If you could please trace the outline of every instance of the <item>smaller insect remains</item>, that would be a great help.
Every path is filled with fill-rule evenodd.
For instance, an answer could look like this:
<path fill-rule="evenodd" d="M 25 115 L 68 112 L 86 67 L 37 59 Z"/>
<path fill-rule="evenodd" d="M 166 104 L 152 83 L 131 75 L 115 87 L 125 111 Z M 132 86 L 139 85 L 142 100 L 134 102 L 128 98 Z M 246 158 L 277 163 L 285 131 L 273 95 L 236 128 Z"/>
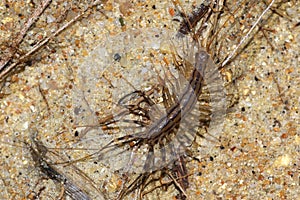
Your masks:
<path fill-rule="evenodd" d="M 196 27 L 198 22 L 209 12 L 210 8 L 210 1 L 205 1 L 205 2 L 196 7 L 191 13 L 192 14 L 186 15 L 184 12 L 181 14 L 183 18 L 183 21 L 182 21 L 179 29 L 178 32 L 184 35 L 186 35 L 191 32 L 192 32 L 195 27 Z M 207 18 L 209 18 L 209 15 L 207 15 Z"/>
<path fill-rule="evenodd" d="M 69 197 L 74 200 L 91 200 L 87 193 L 86 193 L 64 175 L 60 173 L 50 164 L 46 161 L 45 156 L 48 150 L 39 140 L 38 142 L 35 138 L 33 139 L 32 139 L 36 149 L 32 145 L 25 143 L 28 147 L 33 160 L 35 163 L 36 167 L 49 178 L 53 180 L 58 183 L 62 184 L 64 188 L 64 190 Z"/>

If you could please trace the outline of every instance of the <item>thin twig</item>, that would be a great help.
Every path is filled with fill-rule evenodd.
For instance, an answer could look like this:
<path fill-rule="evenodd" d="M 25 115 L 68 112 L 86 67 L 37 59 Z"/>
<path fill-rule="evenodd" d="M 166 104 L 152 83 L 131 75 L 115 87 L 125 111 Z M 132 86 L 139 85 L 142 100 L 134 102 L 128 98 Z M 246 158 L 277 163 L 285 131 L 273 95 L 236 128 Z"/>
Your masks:
<path fill-rule="evenodd" d="M 185 197 L 188 198 L 188 196 L 185 191 L 180 184 L 180 183 L 177 182 L 176 178 L 173 177 L 171 173 L 167 172 L 166 172 L 171 179 L 172 179 L 174 184 L 179 188 L 180 192 L 182 192 Z"/>
<path fill-rule="evenodd" d="M 251 28 L 250 29 L 245 36 L 246 37 L 243 37 L 241 41 L 236 47 L 230 54 L 222 64 L 221 66 L 224 67 L 234 55 L 241 46 L 246 40 L 257 25 L 260 21 L 262 18 L 271 7 L 273 4 L 275 0 L 272 0 L 272 1 L 269 5 L 262 13 Z"/>
<path fill-rule="evenodd" d="M 13 57 L 17 50 L 21 42 L 22 42 L 26 35 L 28 31 L 33 25 L 41 15 L 44 11 L 50 4 L 52 0 L 45 0 L 41 3 L 40 7 L 37 8 L 32 15 L 24 25 L 22 30 L 20 32 L 14 43 L 11 48 L 14 49 L 10 54 L 5 60 L 0 61 L 0 71 L 5 68 L 8 63 L 13 59 Z"/>
<path fill-rule="evenodd" d="M 20 57 L 17 61 L 13 63 L 4 69 L 0 68 L 1 73 L 0 74 L 0 80 L 2 79 L 12 70 L 19 64 L 23 61 L 27 59 L 28 57 L 32 55 L 45 45 L 51 40 L 65 30 L 71 25 L 82 17 L 87 11 L 95 6 L 99 5 L 101 2 L 100 0 L 96 0 L 92 5 L 88 7 L 83 11 L 71 20 L 58 29 L 57 31 L 50 36 L 44 39 L 39 42 L 29 51 L 24 55 Z M 1 71 L 2 70 L 4 71 Z"/>

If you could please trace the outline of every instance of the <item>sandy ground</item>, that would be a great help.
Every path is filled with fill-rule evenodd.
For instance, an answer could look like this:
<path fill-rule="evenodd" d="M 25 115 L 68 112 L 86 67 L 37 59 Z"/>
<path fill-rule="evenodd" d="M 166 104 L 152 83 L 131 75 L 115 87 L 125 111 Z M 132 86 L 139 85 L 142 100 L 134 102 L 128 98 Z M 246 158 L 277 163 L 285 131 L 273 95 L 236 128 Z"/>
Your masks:
<path fill-rule="evenodd" d="M 174 6 L 170 1 L 156 2 L 144 1 L 108 0 L 90 11 L 79 21 L 57 36 L 23 65 L 24 69 L 10 76 L 2 83 L 0 97 L 0 136 L 1 140 L 0 147 L 0 199 L 58 199 L 64 192 L 61 184 L 47 178 L 35 165 L 28 146 L 24 142 L 31 144 L 31 139 L 34 134 L 51 150 L 46 155 L 49 162 L 59 162 L 77 159 L 92 152 L 114 136 L 104 138 L 97 128 L 86 133 L 79 126 L 94 125 L 101 116 L 115 112 L 118 108 L 115 104 L 123 96 L 134 90 L 121 76 L 127 80 L 137 89 L 145 90 L 157 81 L 153 66 L 161 67 L 166 53 L 164 44 L 174 36 L 180 24 L 174 20 L 173 12 Z M 266 13 L 261 31 L 251 33 L 251 42 L 243 49 L 237 49 L 241 53 L 226 66 L 222 72 L 228 93 L 227 99 L 231 107 L 219 129 L 220 142 L 213 147 L 197 146 L 192 150 L 201 162 L 191 161 L 187 166 L 191 174 L 187 191 L 188 199 L 299 199 L 300 171 L 300 136 L 299 124 L 300 80 L 299 73 L 300 25 L 300 6 L 297 0 L 284 3 L 278 8 Z M 119 161 L 111 160 L 112 163 L 90 160 L 66 166 L 56 164 L 55 167 L 81 187 L 94 199 L 103 199 L 103 193 L 112 198 L 127 180 L 132 180 L 130 176 L 126 179 L 115 171 L 113 164 L 125 166 L 119 157 Z M 229 22 L 221 30 L 216 39 L 219 43 L 216 49 L 211 48 L 210 53 L 216 65 L 232 52 L 266 7 L 262 2 L 255 4 L 250 1 L 231 1 L 228 7 L 232 13 L 237 7 L 234 18 L 225 13 L 217 23 Z M 16 54 L 21 55 L 30 50 L 39 40 L 48 36 L 62 24 L 70 20 L 89 5 L 91 1 L 53 1 L 26 35 Z M 9 54 L 11 44 L 30 16 L 39 5 L 39 1 L 5 1 L 0 3 L 0 52 L 2 58 Z M 174 199 L 178 192 L 173 186 L 158 189 L 146 195 L 143 199 Z M 200 2 L 183 2 L 181 7 L 188 12 Z M 209 39 L 202 35 L 201 44 L 208 44 Z M 62 13 L 71 6 L 72 7 L 64 19 Z M 180 42 L 175 44 L 175 49 L 181 52 Z M 136 198 L 135 193 L 131 193 L 126 199 Z"/>

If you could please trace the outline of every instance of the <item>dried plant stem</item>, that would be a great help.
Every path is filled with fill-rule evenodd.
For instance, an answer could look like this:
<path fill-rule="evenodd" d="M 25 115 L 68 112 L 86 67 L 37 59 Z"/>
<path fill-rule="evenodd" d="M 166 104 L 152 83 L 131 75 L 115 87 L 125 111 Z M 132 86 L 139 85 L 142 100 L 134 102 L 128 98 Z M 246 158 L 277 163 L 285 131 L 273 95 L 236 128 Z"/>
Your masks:
<path fill-rule="evenodd" d="M 5 68 L 8 63 L 13 59 L 13 57 L 17 50 L 21 42 L 22 42 L 28 31 L 33 25 L 45 10 L 50 4 L 52 0 L 45 0 L 41 3 L 40 7 L 37 8 L 32 15 L 24 25 L 23 29 L 20 32 L 15 41 L 12 45 L 12 47 L 10 47 L 12 50 L 9 56 L 5 59 L 0 62 L 0 71 Z"/>
<path fill-rule="evenodd" d="M 237 51 L 246 40 L 257 25 L 260 21 L 262 18 L 271 7 L 273 4 L 275 0 L 272 0 L 272 1 L 268 6 L 261 14 L 254 24 L 247 33 L 242 39 L 241 41 L 236 47 L 230 54 L 222 64 L 222 67 L 224 67 L 230 60 L 235 54 Z"/>
<path fill-rule="evenodd" d="M 19 64 L 27 59 L 36 52 L 44 46 L 51 40 L 55 37 L 57 36 L 69 27 L 75 22 L 81 18 L 88 10 L 95 6 L 99 5 L 101 2 L 100 0 L 96 0 L 96 1 L 76 16 L 71 20 L 58 29 L 58 30 L 48 37 L 44 39 L 39 42 L 29 51 L 24 55 L 19 58 L 13 63 L 7 67 L 5 66 L 13 57 L 14 51 L 13 53 L 7 60 L 4 64 L 1 64 L 0 71 L 0 81 L 4 81 L 3 80 L 8 74 L 10 72 Z M 42 8 L 43 8 L 41 12 L 37 12 L 41 10 L 42 9 L 37 9 L 32 18 L 30 18 L 25 26 L 25 27 L 21 32 L 21 36 L 19 36 L 20 40 L 19 43 L 21 42 L 26 34 L 26 33 L 31 26 L 42 13 L 52 0 L 48 0 L 42 3 Z"/>

